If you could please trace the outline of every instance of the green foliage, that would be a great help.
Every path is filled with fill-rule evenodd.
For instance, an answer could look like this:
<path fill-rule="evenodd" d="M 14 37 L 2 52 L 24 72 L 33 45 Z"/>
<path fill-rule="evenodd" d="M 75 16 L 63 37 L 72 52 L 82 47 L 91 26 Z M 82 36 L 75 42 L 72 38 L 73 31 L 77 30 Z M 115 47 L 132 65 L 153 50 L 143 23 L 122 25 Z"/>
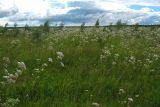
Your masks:
<path fill-rule="evenodd" d="M 1 37 L 3 35 L 2 30 L 3 32 L 3 27 L 1 25 L 0 27 L 0 35 Z"/>
<path fill-rule="evenodd" d="M 107 31 L 106 30 L 106 26 L 103 27 L 103 32 Z"/>
<path fill-rule="evenodd" d="M 108 27 L 111 32 L 113 28 L 113 23 L 110 23 Z"/>
<path fill-rule="evenodd" d="M 7 22 L 3 28 L 2 33 L 3 35 L 7 30 L 8 24 Z"/>
<path fill-rule="evenodd" d="M 95 23 L 95 27 L 98 28 L 99 28 L 100 25 L 99 20 L 98 18 Z"/>
<path fill-rule="evenodd" d="M 122 19 L 118 20 L 116 23 L 116 26 L 118 30 L 121 29 L 121 28 L 126 26 L 127 25 L 126 21 L 124 24 L 121 20 Z"/>
<path fill-rule="evenodd" d="M 12 29 L 12 36 L 14 37 L 18 36 L 19 32 L 19 29 L 17 28 L 18 24 L 16 23 L 14 23 L 14 29 Z"/>
<path fill-rule="evenodd" d="M 24 28 L 25 31 L 29 31 L 30 29 L 29 25 L 27 23 Z"/>
<path fill-rule="evenodd" d="M 62 30 L 64 27 L 64 23 L 62 21 L 59 25 L 59 29 Z"/>
<path fill-rule="evenodd" d="M 40 29 L 34 29 L 32 32 L 32 38 L 31 38 L 33 43 L 39 44 L 40 42 L 41 44 L 42 38 L 42 30 Z"/>
<path fill-rule="evenodd" d="M 0 36 L 0 69 L 1 67 L 0 76 L 0 107 L 6 106 L 25 107 L 91 107 L 96 105 L 100 107 L 160 107 L 160 85 L 159 77 L 160 65 L 160 55 L 159 42 L 160 38 L 159 33 L 159 28 L 152 30 L 148 27 L 139 27 L 137 31 L 134 31 L 134 27 L 123 27 L 119 30 L 111 28 L 106 28 L 106 32 L 102 32 L 102 29 L 97 29 L 93 32 L 92 28 L 85 28 L 85 33 L 80 33 L 79 28 L 75 27 L 69 28 L 65 27 L 63 31 L 60 30 L 53 34 L 55 28 L 50 28 L 50 32 L 48 36 L 42 36 L 46 34 L 43 29 L 44 26 L 32 28 L 29 32 L 25 32 L 19 28 L 19 34 L 15 38 L 6 36 L 9 32 L 11 36 L 13 27 L 7 31 L 4 36 Z M 18 78 L 17 75 L 17 69 L 24 68 L 22 61 L 26 64 L 26 69 L 21 75 L 21 71 L 18 71 Z M 17 66 L 17 62 L 21 62 L 21 66 Z M 140 35 L 139 39 L 138 37 L 132 35 Z M 13 83 L 9 83 L 13 79 Z"/>
<path fill-rule="evenodd" d="M 135 31 L 138 31 L 139 25 L 139 23 L 135 23 L 134 28 Z"/>
<path fill-rule="evenodd" d="M 16 24 L 18 23 L 14 23 L 14 28 L 17 28 L 18 25 Z"/>
<path fill-rule="evenodd" d="M 50 28 L 48 19 L 47 21 L 45 21 L 43 26 L 44 28 L 43 27 L 44 32 L 50 33 L 49 32 Z"/>
<path fill-rule="evenodd" d="M 84 32 L 85 28 L 85 22 L 83 22 L 80 26 L 80 31 L 83 32 Z"/>

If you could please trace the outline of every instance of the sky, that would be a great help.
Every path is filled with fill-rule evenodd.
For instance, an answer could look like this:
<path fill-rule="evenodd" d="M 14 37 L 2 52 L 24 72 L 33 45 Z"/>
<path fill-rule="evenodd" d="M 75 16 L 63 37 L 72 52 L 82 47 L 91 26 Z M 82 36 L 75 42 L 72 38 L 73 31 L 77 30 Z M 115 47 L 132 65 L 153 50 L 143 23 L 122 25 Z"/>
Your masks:
<path fill-rule="evenodd" d="M 52 26 L 60 23 L 62 22 L 66 25 L 70 26 L 74 26 L 79 25 L 83 22 L 85 22 L 87 26 L 88 25 L 94 25 L 95 21 L 99 18 L 101 26 L 102 25 L 107 25 L 111 23 L 116 23 L 120 18 L 123 22 L 127 22 L 129 24 L 133 24 L 137 23 L 142 24 L 160 24 L 160 0 L 0 0 L 0 25 L 3 26 L 7 23 L 11 26 L 15 24 L 16 22 L 19 26 L 23 26 L 27 24 L 31 26 L 38 26 L 48 20 Z"/>

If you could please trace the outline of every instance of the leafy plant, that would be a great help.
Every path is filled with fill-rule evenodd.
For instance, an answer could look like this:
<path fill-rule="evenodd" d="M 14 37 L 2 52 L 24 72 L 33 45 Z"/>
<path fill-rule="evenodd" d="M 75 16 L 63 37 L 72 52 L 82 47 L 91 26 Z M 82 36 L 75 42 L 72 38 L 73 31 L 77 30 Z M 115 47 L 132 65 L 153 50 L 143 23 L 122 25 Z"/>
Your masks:
<path fill-rule="evenodd" d="M 80 25 L 80 31 L 83 32 L 84 32 L 85 26 L 85 22 L 81 22 L 83 23 Z"/>
<path fill-rule="evenodd" d="M 98 18 L 95 23 L 95 27 L 98 28 L 99 28 L 100 25 L 99 20 Z"/>

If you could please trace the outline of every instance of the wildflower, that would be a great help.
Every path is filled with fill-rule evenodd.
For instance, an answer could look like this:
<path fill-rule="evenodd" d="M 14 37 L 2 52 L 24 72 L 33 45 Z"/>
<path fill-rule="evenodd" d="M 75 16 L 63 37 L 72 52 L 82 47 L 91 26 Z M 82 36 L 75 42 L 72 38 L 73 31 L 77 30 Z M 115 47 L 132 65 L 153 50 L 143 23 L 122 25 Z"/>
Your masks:
<path fill-rule="evenodd" d="M 5 63 L 8 64 L 10 63 L 10 61 L 9 57 L 4 57 L 2 58 Z"/>
<path fill-rule="evenodd" d="M 4 69 L 5 74 L 8 74 L 8 70 L 6 69 Z"/>
<path fill-rule="evenodd" d="M 40 62 L 42 60 L 40 59 L 36 59 L 37 62 Z"/>
<path fill-rule="evenodd" d="M 100 106 L 97 102 L 93 102 L 92 105 L 94 107 L 99 107 Z"/>
<path fill-rule="evenodd" d="M 117 61 L 117 58 L 118 60 L 119 54 L 115 54 L 114 57 Z"/>
<path fill-rule="evenodd" d="M 21 44 L 20 45 L 20 40 L 12 40 L 11 43 L 10 43 L 12 48 L 17 47 L 15 46 L 20 46 Z"/>
<path fill-rule="evenodd" d="M 52 58 L 48 58 L 49 63 L 50 62 L 53 62 L 53 59 Z"/>
<path fill-rule="evenodd" d="M 64 66 L 63 62 L 60 62 L 60 64 L 63 68 Z"/>
<path fill-rule="evenodd" d="M 60 56 L 64 57 L 64 54 L 61 52 L 56 52 L 57 55 Z"/>
<path fill-rule="evenodd" d="M 13 83 L 15 83 L 17 78 L 15 78 L 17 77 L 12 74 L 7 75 L 9 76 L 3 76 L 3 78 L 7 80 L 5 81 L 10 84 Z"/>
<path fill-rule="evenodd" d="M 36 79 L 39 79 L 40 77 L 41 76 L 37 76 Z"/>
<path fill-rule="evenodd" d="M 10 78 L 8 80 L 7 78 L 7 83 L 10 84 L 12 84 L 13 82 L 13 84 L 17 81 L 15 80 L 14 80 Z"/>
<path fill-rule="evenodd" d="M 49 46 L 47 49 L 50 51 L 54 50 L 53 49 L 53 46 Z"/>
<path fill-rule="evenodd" d="M 61 52 L 56 52 L 57 56 L 57 59 L 62 60 L 64 56 L 65 55 Z"/>
<path fill-rule="evenodd" d="M 18 62 L 18 68 L 22 70 L 22 71 L 25 70 L 26 70 L 26 64 L 25 66 L 24 62 Z"/>
<path fill-rule="evenodd" d="M 6 69 L 8 66 L 8 64 L 4 63 L 3 65 Z"/>
<path fill-rule="evenodd" d="M 128 101 L 123 101 L 124 104 L 128 103 L 126 102 Z"/>
<path fill-rule="evenodd" d="M 41 70 L 42 71 L 44 71 L 43 67 Z"/>
<path fill-rule="evenodd" d="M 9 79 L 9 76 L 3 76 L 4 79 Z"/>
<path fill-rule="evenodd" d="M 111 54 L 111 52 L 109 50 L 105 50 L 104 53 L 108 56 L 112 55 Z"/>
<path fill-rule="evenodd" d="M 154 72 L 156 70 L 152 69 L 151 68 L 150 72 Z"/>
<path fill-rule="evenodd" d="M 105 59 L 105 55 L 100 55 L 100 60 Z"/>
<path fill-rule="evenodd" d="M 154 54 L 153 57 L 156 61 L 160 58 L 159 57 L 157 54 Z"/>
<path fill-rule="evenodd" d="M 5 103 L 2 104 L 3 107 L 10 107 L 14 106 L 20 102 L 20 101 L 17 97 L 16 99 L 12 98 L 8 98 Z"/>
<path fill-rule="evenodd" d="M 10 79 L 15 80 L 19 77 L 16 75 L 16 76 L 12 74 L 10 74 L 8 75 Z"/>
<path fill-rule="evenodd" d="M 119 89 L 119 94 L 124 94 L 125 92 L 125 90 L 123 89 Z"/>
<path fill-rule="evenodd" d="M 134 96 L 137 98 L 140 96 L 138 94 Z"/>
<path fill-rule="evenodd" d="M 128 98 L 129 103 L 130 102 L 133 102 L 133 98 Z"/>
<path fill-rule="evenodd" d="M 41 71 L 38 69 L 34 69 L 35 72 L 38 73 Z"/>
<path fill-rule="evenodd" d="M 48 66 L 47 63 L 45 63 L 41 65 L 43 66 L 41 67 L 47 67 Z"/>
<path fill-rule="evenodd" d="M 85 92 L 88 92 L 90 90 L 85 90 Z"/>
<path fill-rule="evenodd" d="M 136 62 L 136 58 L 133 56 L 131 56 L 129 60 L 130 63 L 133 64 Z"/>
<path fill-rule="evenodd" d="M 18 75 L 22 75 L 22 72 L 24 71 L 17 69 L 16 72 Z"/>
<path fill-rule="evenodd" d="M 116 62 L 114 61 L 113 60 L 112 65 L 116 65 Z"/>
<path fill-rule="evenodd" d="M 5 85 L 5 82 L 0 82 L 0 84 Z"/>
<path fill-rule="evenodd" d="M 17 79 L 19 76 L 19 75 L 16 71 L 15 76 Z"/>

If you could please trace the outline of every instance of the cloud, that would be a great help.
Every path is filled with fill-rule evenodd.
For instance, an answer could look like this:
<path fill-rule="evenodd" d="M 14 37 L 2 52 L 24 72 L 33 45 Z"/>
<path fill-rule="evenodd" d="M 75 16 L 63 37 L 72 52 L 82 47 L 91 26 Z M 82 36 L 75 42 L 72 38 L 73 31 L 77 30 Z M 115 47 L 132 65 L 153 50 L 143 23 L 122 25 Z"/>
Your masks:
<path fill-rule="evenodd" d="M 98 17 L 100 20 L 101 24 L 106 25 L 112 22 L 115 23 L 117 20 L 122 19 L 122 21 L 126 21 L 130 24 L 132 24 L 138 22 L 142 24 L 158 24 L 160 19 L 160 0 L 154 0 L 156 1 L 150 0 L 102 0 L 0 0 L 0 25 L 4 25 L 7 21 L 12 24 L 16 22 L 22 26 L 28 23 L 31 25 L 39 25 L 45 21 L 45 20 L 49 20 L 52 24 L 58 23 L 62 21 L 67 25 L 79 25 L 83 22 L 85 22 L 89 25 L 93 25 Z"/>
<path fill-rule="evenodd" d="M 6 17 L 14 15 L 19 12 L 18 7 L 17 9 L 14 5 L 13 7 L 5 8 L 0 8 L 0 18 Z M 1 7 L 3 5 L 1 4 L 0 4 Z"/>

